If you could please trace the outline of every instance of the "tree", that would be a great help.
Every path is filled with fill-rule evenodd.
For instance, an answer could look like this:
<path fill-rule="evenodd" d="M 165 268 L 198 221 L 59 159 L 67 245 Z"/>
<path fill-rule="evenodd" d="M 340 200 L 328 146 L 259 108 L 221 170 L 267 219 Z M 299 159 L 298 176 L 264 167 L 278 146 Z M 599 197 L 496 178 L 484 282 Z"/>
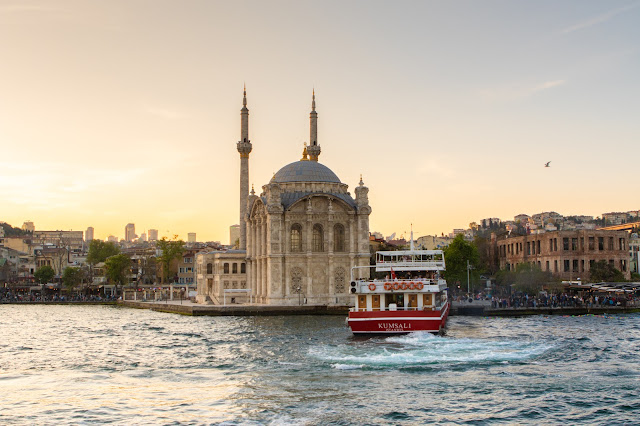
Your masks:
<path fill-rule="evenodd" d="M 111 242 L 106 242 L 98 240 L 92 240 L 89 245 L 89 249 L 87 257 L 87 261 L 90 265 L 94 265 L 101 262 L 105 262 L 107 258 L 120 253 L 119 247 L 115 244 Z"/>
<path fill-rule="evenodd" d="M 466 282 L 467 276 L 467 260 L 473 269 L 469 273 L 474 279 L 479 277 L 479 272 L 477 269 L 479 265 L 479 256 L 476 246 L 464 240 L 464 236 L 459 233 L 444 251 L 446 270 L 444 274 L 450 286 L 454 285 L 457 282 L 462 283 Z"/>
<path fill-rule="evenodd" d="M 66 267 L 62 275 L 62 281 L 66 288 L 70 291 L 74 289 L 78 284 L 80 284 L 83 278 L 83 271 L 78 267 Z"/>
<path fill-rule="evenodd" d="M 110 257 L 105 260 L 105 274 L 110 281 L 116 283 L 116 291 L 118 291 L 118 285 L 123 286 L 128 283 L 130 274 L 131 260 L 126 254 L 120 253 Z"/>
<path fill-rule="evenodd" d="M 52 280 L 55 275 L 55 271 L 52 267 L 48 265 L 44 265 L 39 268 L 35 271 L 34 276 L 39 283 L 43 284 L 47 283 Z"/>
<path fill-rule="evenodd" d="M 162 253 L 157 259 L 162 268 L 162 273 L 163 283 L 168 283 L 169 278 L 173 276 L 172 263 L 174 259 L 178 259 L 184 253 L 184 241 L 178 240 L 178 236 L 176 234 L 173 239 L 169 240 L 165 237 L 164 237 L 156 242 L 156 246 Z"/>
<path fill-rule="evenodd" d="M 601 260 L 594 263 L 590 268 L 590 277 L 591 281 L 596 282 L 620 282 L 625 281 L 624 274 L 609 263 L 605 260 Z"/>
<path fill-rule="evenodd" d="M 515 287 L 517 290 L 531 294 L 536 294 L 541 291 L 543 286 L 552 280 L 551 272 L 542 270 L 539 266 L 528 263 L 521 263 L 516 266 L 515 277 Z"/>

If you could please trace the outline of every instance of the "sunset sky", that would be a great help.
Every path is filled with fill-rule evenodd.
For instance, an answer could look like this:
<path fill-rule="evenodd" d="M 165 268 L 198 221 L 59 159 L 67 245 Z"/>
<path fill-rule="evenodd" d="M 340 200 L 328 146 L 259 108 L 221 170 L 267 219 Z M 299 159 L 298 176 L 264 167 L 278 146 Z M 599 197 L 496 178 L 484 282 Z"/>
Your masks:
<path fill-rule="evenodd" d="M 229 226 L 238 222 L 240 109 L 243 84 L 247 86 L 251 141 L 250 180 L 258 192 L 278 169 L 300 158 L 304 142 L 308 140 L 312 88 L 316 90 L 321 161 L 353 189 L 361 174 L 370 191 L 370 229 L 385 234 L 408 232 L 411 222 L 417 235 L 447 233 L 489 216 L 512 220 L 513 215 L 554 210 L 564 215 L 639 210 L 637 161 L 640 150 L 640 1 L 274 1 L 36 1 L 0 0 L 0 219 L 16 226 L 31 219 L 39 230 L 95 228 L 95 238 L 123 237 L 125 224 L 135 222 L 138 235 L 153 227 L 163 235 L 197 233 L 198 241 L 217 240 L 228 244 Z"/>

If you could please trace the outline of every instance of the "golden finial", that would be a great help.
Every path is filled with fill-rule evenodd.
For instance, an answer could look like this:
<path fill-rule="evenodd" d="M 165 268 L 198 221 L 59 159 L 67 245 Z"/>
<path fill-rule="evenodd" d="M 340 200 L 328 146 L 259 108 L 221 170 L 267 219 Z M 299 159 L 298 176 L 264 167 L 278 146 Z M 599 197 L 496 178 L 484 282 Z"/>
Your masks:
<path fill-rule="evenodd" d="M 308 156 L 306 142 L 304 144 L 303 155 L 302 159 L 299 161 L 309 161 Z"/>

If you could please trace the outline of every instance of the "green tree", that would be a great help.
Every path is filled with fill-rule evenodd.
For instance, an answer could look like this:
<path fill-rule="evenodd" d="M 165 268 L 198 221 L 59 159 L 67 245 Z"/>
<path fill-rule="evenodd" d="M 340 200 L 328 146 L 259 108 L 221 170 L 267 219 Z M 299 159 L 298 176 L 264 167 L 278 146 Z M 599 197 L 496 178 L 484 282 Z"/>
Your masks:
<path fill-rule="evenodd" d="M 126 254 L 120 253 L 110 257 L 105 260 L 105 274 L 110 281 L 116 284 L 116 290 L 118 293 L 118 285 L 123 286 L 129 282 L 131 259 Z"/>
<path fill-rule="evenodd" d="M 161 251 L 161 255 L 156 259 L 162 268 L 162 273 L 163 283 L 167 283 L 172 276 L 173 278 L 174 271 L 172 268 L 172 261 L 182 256 L 184 252 L 184 241 L 178 239 L 176 234 L 173 239 L 169 240 L 165 237 L 164 237 L 156 242 L 156 247 Z"/>
<path fill-rule="evenodd" d="M 87 262 L 91 265 L 95 265 L 101 262 L 105 262 L 107 258 L 112 256 L 118 254 L 120 251 L 119 247 L 115 244 L 111 242 L 106 242 L 98 240 L 92 240 L 89 245 L 89 249 L 87 257 Z"/>
<path fill-rule="evenodd" d="M 619 282 L 626 281 L 623 273 L 614 267 L 608 262 L 605 260 L 601 260 L 594 263 L 590 268 L 590 278 L 592 282 Z"/>
<path fill-rule="evenodd" d="M 44 265 L 39 268 L 35 271 L 34 276 L 39 283 L 43 284 L 47 283 L 52 280 L 55 275 L 55 271 L 52 267 L 48 265 Z"/>
<path fill-rule="evenodd" d="M 531 294 L 536 294 L 541 291 L 543 286 L 551 281 L 552 277 L 550 271 L 543 271 L 539 266 L 528 263 L 521 263 L 516 266 L 516 270 L 514 275 L 515 281 L 515 287 L 517 290 Z"/>
<path fill-rule="evenodd" d="M 63 283 L 68 290 L 71 291 L 81 283 L 84 275 L 82 270 L 78 267 L 66 267 L 63 272 L 62 279 Z"/>
<path fill-rule="evenodd" d="M 478 266 L 479 268 L 479 254 L 476 246 L 464 240 L 464 236 L 459 233 L 444 251 L 446 267 L 444 275 L 448 282 L 449 286 L 453 286 L 457 281 L 463 289 L 467 279 L 467 260 L 473 269 L 469 272 L 472 279 L 477 279 L 479 275 Z"/>

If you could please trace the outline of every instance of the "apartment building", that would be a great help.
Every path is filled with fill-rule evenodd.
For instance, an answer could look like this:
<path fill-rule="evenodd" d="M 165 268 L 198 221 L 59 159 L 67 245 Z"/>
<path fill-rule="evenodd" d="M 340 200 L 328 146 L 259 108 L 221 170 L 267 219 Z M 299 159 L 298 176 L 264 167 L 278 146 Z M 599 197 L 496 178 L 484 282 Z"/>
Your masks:
<path fill-rule="evenodd" d="M 575 280 L 579 278 L 584 281 L 590 280 L 590 266 L 603 259 L 622 272 L 626 278 L 630 279 L 629 254 L 629 234 L 625 231 L 587 230 L 576 230 L 574 231 L 559 231 L 528 235 L 503 239 L 497 242 L 499 264 L 501 269 L 514 270 L 519 263 L 530 263 L 538 266 L 544 271 L 548 271 L 564 280 Z"/>

